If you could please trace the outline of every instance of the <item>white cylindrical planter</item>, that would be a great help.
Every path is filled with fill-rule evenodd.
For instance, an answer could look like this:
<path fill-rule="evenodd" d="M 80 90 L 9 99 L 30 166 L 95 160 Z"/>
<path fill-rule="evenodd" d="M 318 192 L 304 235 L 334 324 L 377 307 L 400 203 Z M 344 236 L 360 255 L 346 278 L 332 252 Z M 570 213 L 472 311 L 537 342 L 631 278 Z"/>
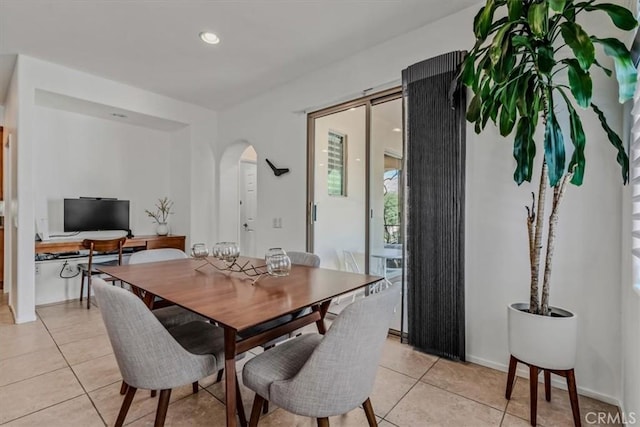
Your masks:
<path fill-rule="evenodd" d="M 532 314 L 528 312 L 529 303 L 515 303 L 508 306 L 508 338 L 510 354 L 521 361 L 541 368 L 559 370 L 568 370 L 574 368 L 576 357 L 577 333 L 577 319 L 576 315 L 566 310 L 554 307 L 551 308 L 552 316 L 545 316 Z"/>

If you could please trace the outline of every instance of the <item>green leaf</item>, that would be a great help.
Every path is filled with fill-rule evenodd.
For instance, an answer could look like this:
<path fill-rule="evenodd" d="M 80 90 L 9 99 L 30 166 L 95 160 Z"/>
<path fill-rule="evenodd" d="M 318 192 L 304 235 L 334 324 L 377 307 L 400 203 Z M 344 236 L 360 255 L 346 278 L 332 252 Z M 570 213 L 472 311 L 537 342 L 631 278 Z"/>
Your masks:
<path fill-rule="evenodd" d="M 548 173 L 551 187 L 556 187 L 560 181 L 563 175 L 565 166 L 565 151 L 563 135 L 554 112 L 552 99 L 549 92 L 548 102 L 550 103 L 547 118 L 544 139 L 545 158 L 548 166 Z"/>
<path fill-rule="evenodd" d="M 569 22 L 565 22 L 560 25 L 561 34 L 566 44 L 570 47 L 584 70 L 588 70 L 595 60 L 595 49 L 592 41 L 588 35 L 579 24 Z"/>
<path fill-rule="evenodd" d="M 576 10 L 572 0 L 570 1 L 569 1 L 564 10 L 562 14 L 568 22 L 575 22 Z"/>
<path fill-rule="evenodd" d="M 517 48 L 518 47 L 525 47 L 528 51 L 533 51 L 531 41 L 528 37 L 520 35 L 514 35 L 512 38 L 512 45 Z"/>
<path fill-rule="evenodd" d="M 588 108 L 591 102 L 592 92 L 592 80 L 589 72 L 582 69 L 576 59 L 569 59 L 569 60 L 562 61 L 568 65 L 568 77 L 571 91 L 579 106 L 583 108 Z"/>
<path fill-rule="evenodd" d="M 570 118 L 570 136 L 574 147 L 574 151 L 568 167 L 569 171 L 573 171 L 573 176 L 571 180 L 571 183 L 577 186 L 582 185 L 585 169 L 585 163 L 586 161 L 584 152 L 586 139 L 580 118 L 575 109 L 567 102 Z"/>
<path fill-rule="evenodd" d="M 508 136 L 511 132 L 515 124 L 515 120 L 516 118 L 514 113 L 504 106 L 502 107 L 500 116 L 499 125 L 500 134 L 503 136 Z"/>
<path fill-rule="evenodd" d="M 519 20 L 522 14 L 522 0 L 507 0 L 508 13 L 508 17 L 509 21 L 515 21 Z"/>
<path fill-rule="evenodd" d="M 514 173 L 514 180 L 519 185 L 526 181 L 531 181 L 532 174 L 534 163 L 533 165 L 536 149 L 533 134 L 535 130 L 528 117 L 521 117 L 518 123 L 514 140 L 513 155 L 517 163 Z"/>
<path fill-rule="evenodd" d="M 516 105 L 518 109 L 520 116 L 529 116 L 529 112 L 532 106 L 530 102 L 532 98 L 534 86 L 534 75 L 530 71 L 525 73 L 519 80 L 519 84 L 518 91 L 522 96 L 518 96 L 516 100 Z"/>
<path fill-rule="evenodd" d="M 516 57 L 513 52 L 509 37 L 505 37 L 502 44 L 501 56 L 496 64 L 494 65 L 491 76 L 499 84 L 506 83 L 515 65 Z"/>
<path fill-rule="evenodd" d="M 566 0 L 548 0 L 549 4 L 549 6 L 553 11 L 558 12 L 563 12 L 566 4 Z"/>
<path fill-rule="evenodd" d="M 599 3 L 587 5 L 585 8 L 586 11 L 594 11 L 599 10 L 604 11 L 608 14 L 615 26 L 623 30 L 628 31 L 634 29 L 638 24 L 638 23 L 631 11 L 624 7 L 608 3 Z"/>
<path fill-rule="evenodd" d="M 479 95 L 475 95 L 472 99 L 467 110 L 466 119 L 470 122 L 477 122 L 480 117 L 480 112 L 482 105 L 482 100 Z"/>
<path fill-rule="evenodd" d="M 609 140 L 616 149 L 617 153 L 616 159 L 621 168 L 622 177 L 624 185 L 628 182 L 629 168 L 629 159 L 622 142 L 617 133 L 610 128 L 605 117 L 603 112 L 594 104 L 592 102 L 591 107 L 597 115 L 600 121 L 602 127 L 605 131 Z"/>
<path fill-rule="evenodd" d="M 619 85 L 619 102 L 623 103 L 632 98 L 634 94 L 637 80 L 637 72 L 632 60 L 630 52 L 622 42 L 614 38 L 600 39 L 592 36 L 592 41 L 603 45 L 605 53 L 613 58 L 616 73 L 616 77 Z"/>
<path fill-rule="evenodd" d="M 532 128 L 536 128 L 538 123 L 539 113 L 543 111 L 543 106 L 542 99 L 538 91 L 534 91 L 532 106 L 529 116 L 532 122 Z"/>
<path fill-rule="evenodd" d="M 538 54 L 537 59 L 538 67 L 541 73 L 548 75 L 552 70 L 555 65 L 554 52 L 553 47 L 545 44 L 539 46 L 537 52 Z"/>
<path fill-rule="evenodd" d="M 492 23 L 495 10 L 494 0 L 487 0 L 486 6 L 482 7 L 474 19 L 474 32 L 477 39 L 485 40 L 489 33 L 490 28 Z"/>
<path fill-rule="evenodd" d="M 492 64 L 497 64 L 503 56 L 508 48 L 510 44 L 507 35 L 507 40 L 504 39 L 511 27 L 511 24 L 507 24 L 501 28 L 495 36 L 492 42 L 489 52 Z"/>
<path fill-rule="evenodd" d="M 477 77 L 475 69 L 475 64 L 476 56 L 472 53 L 467 56 L 464 61 L 463 69 L 461 77 L 461 80 L 464 85 L 468 87 L 472 87 L 476 90 Z"/>
<path fill-rule="evenodd" d="M 529 26 L 533 34 L 539 38 L 544 38 L 547 32 L 547 20 L 548 12 L 547 5 L 546 1 L 539 3 L 535 3 L 530 6 L 528 14 L 528 20 Z"/>
<path fill-rule="evenodd" d="M 501 110 L 499 126 L 501 135 L 506 136 L 510 134 L 515 124 L 516 118 L 516 101 L 519 95 L 518 86 L 519 86 L 517 81 L 516 81 L 506 87 L 502 95 L 502 101 L 503 105 Z"/>

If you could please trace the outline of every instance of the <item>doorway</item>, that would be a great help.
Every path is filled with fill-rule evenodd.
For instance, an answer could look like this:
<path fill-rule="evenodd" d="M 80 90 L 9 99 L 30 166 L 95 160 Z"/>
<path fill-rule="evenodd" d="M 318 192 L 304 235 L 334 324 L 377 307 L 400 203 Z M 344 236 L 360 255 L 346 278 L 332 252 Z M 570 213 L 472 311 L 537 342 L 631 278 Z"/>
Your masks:
<path fill-rule="evenodd" d="M 252 257 L 256 255 L 257 238 L 256 233 L 256 224 L 258 220 L 257 201 L 258 184 L 257 179 L 257 162 L 258 154 L 252 145 L 247 140 L 236 140 L 225 149 L 220 160 L 219 176 L 218 213 L 218 231 L 217 240 L 239 243 L 241 255 Z"/>
<path fill-rule="evenodd" d="M 379 275 L 385 278 L 374 291 L 393 284 L 403 286 L 403 235 L 402 230 L 403 172 L 402 93 L 400 87 L 312 113 L 308 117 L 308 210 L 307 249 L 321 257 L 321 267 Z M 361 292 L 338 299 L 329 309 L 337 314 L 346 304 L 367 293 Z M 399 310 L 391 328 L 398 331 L 404 330 L 403 310 Z"/>
<path fill-rule="evenodd" d="M 239 240 L 241 251 L 245 256 L 256 257 L 256 235 L 255 231 L 256 227 L 257 205 L 257 154 L 251 145 L 243 153 L 240 160 L 239 167 Z"/>

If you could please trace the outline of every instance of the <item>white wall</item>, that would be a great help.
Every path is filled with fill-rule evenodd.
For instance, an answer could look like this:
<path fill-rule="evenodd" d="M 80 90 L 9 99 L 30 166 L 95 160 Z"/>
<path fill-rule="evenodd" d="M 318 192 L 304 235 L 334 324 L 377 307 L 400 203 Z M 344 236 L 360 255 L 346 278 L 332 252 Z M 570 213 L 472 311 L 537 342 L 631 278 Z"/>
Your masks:
<path fill-rule="evenodd" d="M 639 361 L 640 353 L 640 304 L 640 288 L 633 289 L 639 284 L 634 282 L 632 273 L 633 263 L 631 254 L 632 246 L 632 223 L 631 214 L 633 210 L 632 195 L 632 188 L 627 188 L 624 194 L 623 210 L 622 255 L 623 276 L 621 293 L 622 307 L 622 388 L 623 404 L 622 408 L 625 413 L 635 413 L 636 419 L 640 418 L 640 365 Z"/>
<path fill-rule="evenodd" d="M 10 293 L 9 303 L 15 318 L 18 305 L 18 291 L 17 282 L 14 277 L 17 266 L 17 242 L 16 235 L 17 229 L 14 222 L 16 217 L 15 206 L 15 200 L 17 189 L 17 160 L 16 156 L 18 117 L 18 75 L 17 70 L 20 65 L 16 63 L 5 100 L 3 140 L 3 171 L 4 175 L 3 186 L 3 195 L 5 200 L 4 255 L 4 291 Z"/>
<path fill-rule="evenodd" d="M 84 130 L 73 138 L 76 144 L 94 127 L 106 126 L 110 133 L 126 132 L 129 141 L 137 135 L 143 138 L 142 144 L 149 144 L 153 133 L 122 128 L 101 124 L 93 119 L 73 117 L 70 113 L 58 113 L 47 111 L 36 103 L 36 91 L 41 90 L 98 104 L 184 124 L 185 128 L 171 132 L 160 139 L 160 143 L 170 147 L 168 182 L 163 179 L 158 192 L 156 182 L 149 183 L 147 198 L 135 202 L 135 206 L 144 209 L 149 201 L 166 194 L 176 202 L 176 207 L 185 208 L 172 223 L 173 232 L 187 234 L 187 246 L 192 238 L 209 243 L 216 241 L 213 213 L 215 209 L 215 164 L 213 154 L 217 130 L 216 112 L 47 62 L 20 55 L 17 62 L 17 102 L 7 102 L 17 106 L 17 122 L 15 140 L 19 131 L 20 140 L 17 144 L 17 173 L 18 226 L 13 241 L 17 246 L 17 253 L 11 255 L 11 262 L 18 262 L 11 279 L 12 299 L 17 316 L 16 322 L 35 320 L 34 267 L 34 226 L 36 215 L 49 203 L 43 199 L 50 196 L 33 192 L 41 181 L 52 178 L 40 174 L 37 168 L 40 145 L 47 131 L 57 132 L 63 124 L 84 126 Z M 116 164 L 102 164 L 104 168 L 122 167 L 120 174 L 144 181 L 149 174 L 159 177 L 155 172 L 148 172 L 149 162 L 145 162 L 146 168 L 131 164 L 121 149 L 119 159 L 109 158 Z M 85 189 L 91 193 L 109 188 L 120 191 L 101 181 L 100 183 Z M 141 160 L 141 150 L 131 147 L 132 155 Z M 78 171 L 77 180 L 87 179 L 83 175 Z M 65 143 L 62 135 L 55 143 Z M 73 180 L 70 173 L 63 180 Z M 67 189 L 59 189 L 60 193 L 66 193 Z M 62 119 L 59 125 L 55 119 Z M 166 167 L 166 160 L 160 161 Z M 109 180 L 119 181 L 117 177 Z"/>
<path fill-rule="evenodd" d="M 401 70 L 411 64 L 449 51 L 467 49 L 473 45 L 472 24 L 477 8 L 471 8 L 394 39 L 271 91 L 233 108 L 220 112 L 220 151 L 239 138 L 251 141 L 257 151 L 277 164 L 291 168 L 291 173 L 277 180 L 261 163 L 258 168 L 260 187 L 258 233 L 258 247 L 281 246 L 301 249 L 305 247 L 305 206 L 306 116 L 299 111 L 315 106 L 325 106 L 337 103 L 349 96 L 356 99 L 367 88 L 398 82 Z M 583 188 L 568 190 L 561 214 L 553 278 L 552 303 L 575 310 L 580 318 L 577 381 L 582 392 L 614 402 L 621 398 L 620 323 L 620 240 L 621 186 L 615 155 L 593 116 L 589 116 L 585 123 L 589 138 L 587 148 L 588 170 Z M 529 187 L 517 188 L 512 179 L 514 165 L 511 142 L 502 140 L 492 129 L 476 137 L 468 126 L 466 257 L 467 353 L 469 360 L 506 370 L 507 354 L 506 307 L 510 302 L 527 300 L 528 296 L 528 275 L 524 205 L 530 202 Z M 609 102 L 600 102 L 615 129 L 621 129 L 620 108 L 615 102 L 616 90 L 611 85 L 600 91 Z M 283 229 L 270 229 L 270 217 L 283 217 Z"/>
<path fill-rule="evenodd" d="M 35 132 L 35 144 L 37 153 L 34 164 L 37 184 L 34 193 L 36 204 L 36 217 L 42 215 L 48 218 L 50 234 L 58 234 L 63 231 L 63 198 L 94 197 L 113 197 L 130 201 L 130 227 L 135 235 L 155 234 L 155 225 L 145 213 L 145 208 L 154 211 L 158 198 L 171 195 L 170 183 L 171 177 L 170 167 L 172 159 L 170 133 L 45 107 L 35 107 L 35 115 L 39 124 Z M 170 217 L 170 225 L 184 217 L 188 217 L 189 206 L 181 203 L 173 205 L 175 214 Z"/>

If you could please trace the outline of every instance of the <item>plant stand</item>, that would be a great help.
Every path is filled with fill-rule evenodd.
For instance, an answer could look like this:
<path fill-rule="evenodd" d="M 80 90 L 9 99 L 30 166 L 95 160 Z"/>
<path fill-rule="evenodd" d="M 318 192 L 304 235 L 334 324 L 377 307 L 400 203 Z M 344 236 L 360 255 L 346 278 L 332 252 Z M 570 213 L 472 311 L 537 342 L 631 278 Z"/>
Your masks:
<path fill-rule="evenodd" d="M 510 400 L 513 389 L 517 364 L 523 363 L 529 366 L 530 396 L 530 421 L 532 426 L 536 426 L 537 416 L 537 399 L 538 377 L 540 371 L 544 371 L 545 393 L 545 398 L 548 403 L 551 399 L 551 386 L 550 377 L 552 373 L 566 378 L 570 401 L 573 414 L 574 424 L 577 427 L 581 427 L 581 421 L 574 369 L 561 370 L 545 369 L 522 361 L 511 355 L 510 359 L 507 383 L 505 396 L 507 400 Z"/>

